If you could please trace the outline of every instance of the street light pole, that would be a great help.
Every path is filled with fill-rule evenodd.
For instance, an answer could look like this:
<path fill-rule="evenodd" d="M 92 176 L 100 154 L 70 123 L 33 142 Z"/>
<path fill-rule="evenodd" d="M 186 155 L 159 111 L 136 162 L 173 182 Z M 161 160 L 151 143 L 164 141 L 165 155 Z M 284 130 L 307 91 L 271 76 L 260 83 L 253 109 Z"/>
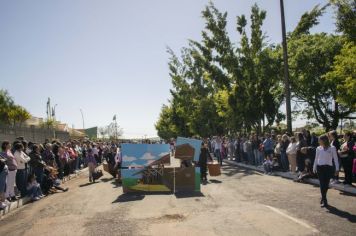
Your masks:
<path fill-rule="evenodd" d="M 82 118 L 83 130 L 85 129 L 84 117 L 82 109 L 80 109 L 81 114 Z"/>
<path fill-rule="evenodd" d="M 55 126 L 56 126 L 56 107 L 58 104 L 55 104 L 54 108 L 53 106 L 52 116 L 54 124 L 54 126 Z M 55 140 L 56 138 L 56 128 L 57 127 L 54 127 L 53 131 L 53 134 Z"/>
<path fill-rule="evenodd" d="M 282 27 L 282 39 L 283 39 L 282 43 L 283 49 L 284 69 L 284 78 L 285 88 L 286 106 L 287 126 L 287 130 L 291 135 L 292 131 L 292 127 L 291 106 L 291 100 L 290 83 L 289 78 L 288 57 L 287 47 L 286 32 L 285 22 L 284 7 L 284 1 L 280 0 L 281 21 Z"/>

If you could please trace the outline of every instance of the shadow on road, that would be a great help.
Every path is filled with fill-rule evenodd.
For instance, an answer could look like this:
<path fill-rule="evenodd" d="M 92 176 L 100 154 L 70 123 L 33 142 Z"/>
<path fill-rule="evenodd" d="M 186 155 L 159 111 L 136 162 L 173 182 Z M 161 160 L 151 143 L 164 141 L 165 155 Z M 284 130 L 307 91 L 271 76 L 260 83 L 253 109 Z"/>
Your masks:
<path fill-rule="evenodd" d="M 209 182 L 213 183 L 218 184 L 222 183 L 222 181 L 214 179 L 210 179 Z"/>
<path fill-rule="evenodd" d="M 176 193 L 175 194 L 176 198 L 180 199 L 181 198 L 185 198 L 200 197 L 205 197 L 205 195 L 203 193 L 199 192 L 178 192 Z"/>
<path fill-rule="evenodd" d="M 356 223 L 356 215 L 350 214 L 350 213 L 339 209 L 335 207 L 329 205 L 327 208 L 328 209 L 328 213 L 329 213 L 333 214 L 342 218 L 344 218 L 353 223 Z"/>
<path fill-rule="evenodd" d="M 114 201 L 111 203 L 121 203 L 135 201 L 143 200 L 145 197 L 145 195 L 144 194 L 132 193 L 125 193 L 121 195 Z"/>
<path fill-rule="evenodd" d="M 223 174 L 230 177 L 239 174 L 238 179 L 251 175 L 255 175 L 260 173 L 255 172 L 255 171 L 243 168 L 239 168 L 231 166 L 228 166 L 226 165 L 221 167 L 222 171 L 222 175 Z"/>
<path fill-rule="evenodd" d="M 88 186 L 99 183 L 100 182 L 93 182 L 89 183 L 90 182 L 83 184 L 79 185 L 79 187 L 84 187 Z"/>
<path fill-rule="evenodd" d="M 115 178 L 101 178 L 101 181 L 104 182 L 108 182 L 114 179 Z"/>
<path fill-rule="evenodd" d="M 346 196 L 350 196 L 355 197 L 356 195 L 356 194 L 351 193 L 340 190 L 338 191 L 340 191 L 340 195 Z"/>

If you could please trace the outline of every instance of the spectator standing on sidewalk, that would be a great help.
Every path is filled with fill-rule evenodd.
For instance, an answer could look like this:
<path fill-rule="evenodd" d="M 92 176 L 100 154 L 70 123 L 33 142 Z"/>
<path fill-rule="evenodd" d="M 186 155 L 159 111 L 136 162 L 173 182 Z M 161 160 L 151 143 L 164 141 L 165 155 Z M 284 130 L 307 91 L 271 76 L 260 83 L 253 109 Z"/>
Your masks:
<path fill-rule="evenodd" d="M 355 154 L 356 153 L 352 150 L 355 144 L 352 138 L 352 133 L 347 131 L 344 135 L 344 142 L 341 146 L 340 150 L 341 164 L 343 167 L 345 175 L 345 180 L 342 184 L 352 185 L 352 175 L 353 161 Z"/>
<path fill-rule="evenodd" d="M 262 164 L 260 161 L 259 152 L 259 147 L 260 143 L 258 138 L 256 134 L 253 134 L 252 143 L 252 147 L 254 159 L 255 165 L 258 166 Z"/>
<path fill-rule="evenodd" d="M 214 151 L 215 157 L 219 160 L 217 161 L 221 164 L 219 165 L 222 165 L 222 158 L 221 154 L 222 146 L 222 141 L 220 137 L 216 137 L 216 138 L 214 142 Z"/>
<path fill-rule="evenodd" d="M 29 165 L 30 165 L 32 170 L 31 174 L 33 174 L 37 177 L 36 178 L 37 183 L 41 185 L 42 183 L 44 172 L 45 163 L 42 159 L 41 152 L 40 154 L 40 149 L 39 145 L 35 144 L 32 148 L 33 149 L 30 155 L 31 160 L 29 161 Z"/>
<path fill-rule="evenodd" d="M 268 157 L 271 161 L 272 160 L 274 151 L 274 142 L 271 137 L 271 135 L 267 133 L 266 136 L 266 138 L 263 143 L 265 158 L 267 159 Z"/>
<path fill-rule="evenodd" d="M 54 167 L 58 166 L 56 164 L 55 157 L 52 151 L 52 145 L 50 143 L 46 143 L 45 145 L 45 149 L 42 154 L 42 159 L 46 164 L 47 165 L 52 166 L 50 167 Z"/>
<path fill-rule="evenodd" d="M 8 174 L 7 178 L 5 196 L 9 201 L 13 201 L 17 200 L 16 196 L 15 195 L 14 187 L 16 178 L 17 168 L 17 163 L 15 158 L 11 151 L 11 145 L 8 141 L 4 141 L 2 144 L 2 151 L 1 155 L 6 158 L 6 164 L 8 168 Z"/>
<path fill-rule="evenodd" d="M 282 140 L 280 148 L 281 154 L 281 162 L 283 171 L 288 171 L 289 169 L 289 163 L 287 153 L 287 149 L 289 145 L 290 141 L 289 142 L 289 138 L 285 133 L 282 137 Z"/>
<path fill-rule="evenodd" d="M 6 208 L 7 206 L 7 202 L 5 196 L 6 187 L 6 183 L 8 172 L 8 168 L 6 162 L 6 154 L 1 152 L 0 155 L 0 210 Z M 4 142 L 5 144 L 6 147 L 6 142 Z M 8 144 L 10 143 L 8 142 L 7 142 Z"/>
<path fill-rule="evenodd" d="M 16 143 L 14 146 L 14 156 L 16 160 L 17 166 L 16 181 L 16 185 L 21 194 L 21 198 L 26 196 L 26 185 L 28 176 L 27 167 L 27 163 L 31 160 L 29 156 L 24 152 L 24 147 L 22 143 Z"/>
<path fill-rule="evenodd" d="M 339 141 L 337 132 L 335 130 L 328 132 L 328 136 L 330 143 L 330 145 L 335 147 L 337 151 L 340 150 L 340 146 L 341 146 Z M 332 183 L 339 183 L 339 175 L 337 175 L 333 174 L 332 179 Z M 339 171 L 339 169 L 335 169 L 335 163 L 333 164 L 334 172 L 335 173 Z M 340 165 L 340 157 L 338 152 L 338 161 Z"/>
<path fill-rule="evenodd" d="M 296 140 L 294 136 L 293 135 L 290 139 L 290 143 L 289 144 L 286 152 L 288 157 L 288 161 L 290 166 L 290 171 L 293 173 L 297 172 L 296 171 L 296 160 L 297 148 L 297 144 Z"/>
<path fill-rule="evenodd" d="M 297 151 L 296 155 L 297 166 L 298 172 L 302 172 L 304 170 L 305 164 L 305 156 L 301 151 L 302 148 L 308 146 L 304 136 L 303 133 L 299 133 L 301 132 L 297 133 L 296 132 L 297 140 Z"/>
<path fill-rule="evenodd" d="M 327 194 L 330 180 L 333 174 L 333 160 L 338 171 L 339 166 L 336 148 L 334 146 L 330 146 L 329 138 L 325 135 L 321 135 L 319 139 L 320 146 L 316 150 L 316 154 L 314 163 L 313 168 L 313 172 L 318 174 L 319 181 L 320 183 L 321 199 L 320 203 L 322 207 L 328 207 Z M 337 172 L 334 174 L 338 174 Z"/>

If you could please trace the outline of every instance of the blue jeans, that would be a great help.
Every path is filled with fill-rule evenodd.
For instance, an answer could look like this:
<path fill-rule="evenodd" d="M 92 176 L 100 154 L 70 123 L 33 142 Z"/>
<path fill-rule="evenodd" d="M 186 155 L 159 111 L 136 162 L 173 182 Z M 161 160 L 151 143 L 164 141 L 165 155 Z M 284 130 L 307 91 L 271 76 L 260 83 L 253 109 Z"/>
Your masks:
<path fill-rule="evenodd" d="M 6 189 L 6 181 L 8 173 L 8 170 L 4 168 L 0 173 L 0 193 L 5 193 Z"/>
<path fill-rule="evenodd" d="M 221 166 L 222 163 L 222 159 L 220 149 L 216 149 L 214 155 L 215 153 L 215 158 L 216 156 L 219 162 Z"/>
<path fill-rule="evenodd" d="M 40 186 L 33 186 L 32 188 L 27 190 L 28 194 L 28 196 L 30 196 L 32 198 L 38 197 L 43 194 L 42 193 Z"/>
<path fill-rule="evenodd" d="M 260 159 L 258 149 L 254 149 L 253 151 L 255 164 L 256 166 L 260 165 Z"/>
<path fill-rule="evenodd" d="M 40 167 L 36 167 L 35 169 L 34 167 L 34 173 L 36 176 L 36 181 L 41 185 L 43 181 L 44 169 Z"/>

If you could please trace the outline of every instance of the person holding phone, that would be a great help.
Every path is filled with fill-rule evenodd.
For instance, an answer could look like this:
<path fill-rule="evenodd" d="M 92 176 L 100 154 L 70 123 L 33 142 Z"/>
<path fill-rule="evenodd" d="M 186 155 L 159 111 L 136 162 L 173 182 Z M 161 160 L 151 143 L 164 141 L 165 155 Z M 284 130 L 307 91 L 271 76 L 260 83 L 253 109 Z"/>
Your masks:
<path fill-rule="evenodd" d="M 335 146 L 331 146 L 327 135 L 323 135 L 319 137 L 319 147 L 317 147 L 316 152 L 315 159 L 313 167 L 313 173 L 317 173 L 320 183 L 321 199 L 320 203 L 322 207 L 328 207 L 327 194 L 330 180 L 333 174 L 333 160 L 336 168 L 335 175 L 338 175 L 339 165 L 337 153 Z"/>

